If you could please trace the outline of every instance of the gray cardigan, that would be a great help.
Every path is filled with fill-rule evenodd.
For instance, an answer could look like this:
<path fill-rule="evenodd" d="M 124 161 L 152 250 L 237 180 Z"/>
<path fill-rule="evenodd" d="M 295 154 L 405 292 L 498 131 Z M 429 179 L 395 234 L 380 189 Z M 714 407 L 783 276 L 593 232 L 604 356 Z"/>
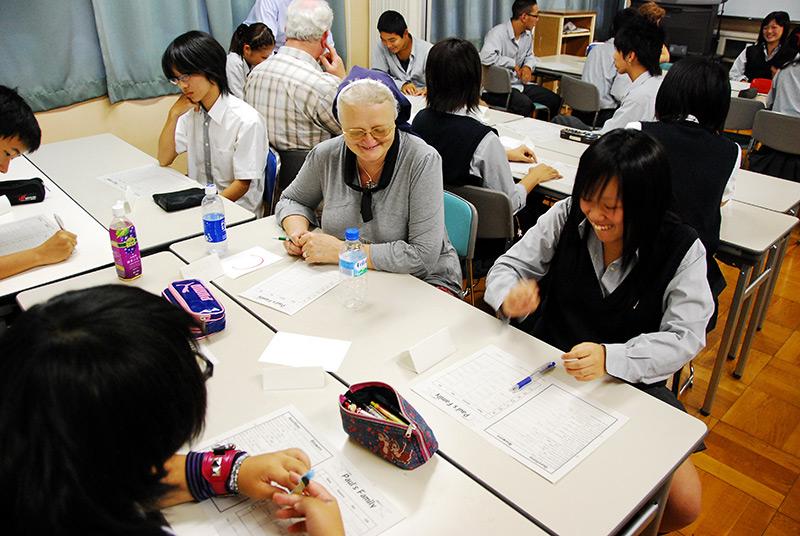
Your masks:
<path fill-rule="evenodd" d="M 361 194 L 345 184 L 343 176 L 346 145 L 343 136 L 324 141 L 312 149 L 294 181 L 283 193 L 276 207 L 276 214 L 279 222 L 291 215 L 301 215 L 314 225 L 319 225 L 314 210 L 323 199 L 322 232 L 344 239 L 345 229 L 353 226 L 359 229 L 361 241 L 371 244 L 371 260 L 377 270 L 411 274 L 432 285 L 444 287 L 456 293 L 461 291 L 462 276 L 456 251 L 449 241 L 444 222 L 443 185 L 440 155 L 419 138 L 397 130 L 395 135 L 400 137 L 398 154 L 393 176 L 388 187 L 373 193 L 372 200 L 373 220 L 364 224 L 360 211 Z"/>

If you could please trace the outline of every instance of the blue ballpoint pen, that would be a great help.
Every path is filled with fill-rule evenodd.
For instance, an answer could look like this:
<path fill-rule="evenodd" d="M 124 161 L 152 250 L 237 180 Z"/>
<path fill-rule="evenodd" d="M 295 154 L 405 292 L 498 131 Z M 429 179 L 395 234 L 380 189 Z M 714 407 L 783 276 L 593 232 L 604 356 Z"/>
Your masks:
<path fill-rule="evenodd" d="M 512 392 L 519 390 L 524 387 L 532 381 L 536 377 L 541 375 L 551 369 L 555 367 L 555 362 L 548 362 L 535 371 L 531 373 L 531 374 L 515 384 L 511 389 Z"/>

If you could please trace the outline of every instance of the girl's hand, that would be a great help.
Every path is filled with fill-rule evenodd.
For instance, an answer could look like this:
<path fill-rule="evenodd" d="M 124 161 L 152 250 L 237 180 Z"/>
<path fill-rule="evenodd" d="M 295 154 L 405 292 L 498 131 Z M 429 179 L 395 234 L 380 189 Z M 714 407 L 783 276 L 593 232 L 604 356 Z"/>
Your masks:
<path fill-rule="evenodd" d="M 506 150 L 507 158 L 510 161 L 515 162 L 532 163 L 536 163 L 537 161 L 536 157 L 533 151 L 524 144 L 516 148 L 512 149 Z"/>
<path fill-rule="evenodd" d="M 605 347 L 599 344 L 588 342 L 584 342 L 575 346 L 568 352 L 562 355 L 566 372 L 579 381 L 591 381 L 600 378 L 606 374 L 606 369 L 605 364 L 606 358 Z"/>
<path fill-rule="evenodd" d="M 280 519 L 305 518 L 288 527 L 288 532 L 293 533 L 307 532 L 311 536 L 345 536 L 338 504 L 332 495 L 320 484 L 315 481 L 311 481 L 302 494 L 288 494 L 284 492 L 276 492 L 272 498 L 275 503 L 285 507 L 275 512 Z M 291 473 L 291 479 L 294 486 L 300 481 L 301 475 L 297 473 Z"/>
<path fill-rule="evenodd" d="M 523 279 L 518 282 L 512 289 L 506 297 L 502 305 L 502 311 L 508 318 L 524 317 L 535 311 L 540 303 L 539 288 L 536 281 Z"/>
<path fill-rule="evenodd" d="M 293 483 L 290 477 L 291 473 L 299 473 L 303 474 L 310 469 L 310 461 L 307 455 L 301 449 L 291 448 L 281 451 L 249 457 L 242 462 L 238 476 L 238 483 L 240 492 L 250 497 L 257 498 L 271 498 L 278 489 L 272 486 L 271 481 L 287 488 L 292 488 L 297 483 Z"/>

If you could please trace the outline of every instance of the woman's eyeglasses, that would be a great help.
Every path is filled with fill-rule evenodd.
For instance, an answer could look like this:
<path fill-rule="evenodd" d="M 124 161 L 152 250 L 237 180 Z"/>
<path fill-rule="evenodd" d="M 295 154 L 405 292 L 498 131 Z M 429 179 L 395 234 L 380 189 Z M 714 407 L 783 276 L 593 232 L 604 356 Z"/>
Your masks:
<path fill-rule="evenodd" d="M 372 136 L 375 140 L 385 138 L 392 132 L 395 127 L 393 124 L 388 126 L 381 126 L 375 127 L 369 130 L 358 128 L 347 129 L 343 131 L 347 138 L 354 141 L 358 141 L 364 138 L 368 134 Z"/>

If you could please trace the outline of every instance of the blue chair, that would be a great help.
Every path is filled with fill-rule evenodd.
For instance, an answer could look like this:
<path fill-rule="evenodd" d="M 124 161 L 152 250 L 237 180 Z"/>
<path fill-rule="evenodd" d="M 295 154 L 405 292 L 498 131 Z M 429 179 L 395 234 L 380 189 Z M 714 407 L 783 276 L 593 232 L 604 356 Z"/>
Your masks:
<path fill-rule="evenodd" d="M 474 306 L 474 295 L 472 261 L 474 256 L 478 225 L 478 213 L 474 205 L 462 198 L 445 190 L 444 195 L 445 225 L 449 238 L 460 258 L 464 260 L 467 271 L 467 288 L 462 295 L 462 299 L 466 297 L 467 292 L 470 296 L 470 303 Z"/>
<path fill-rule="evenodd" d="M 267 164 L 265 174 L 265 186 L 263 195 L 264 207 L 264 217 L 272 214 L 272 202 L 276 179 L 280 167 L 280 163 L 277 156 L 272 149 L 269 149 L 267 157 Z"/>

